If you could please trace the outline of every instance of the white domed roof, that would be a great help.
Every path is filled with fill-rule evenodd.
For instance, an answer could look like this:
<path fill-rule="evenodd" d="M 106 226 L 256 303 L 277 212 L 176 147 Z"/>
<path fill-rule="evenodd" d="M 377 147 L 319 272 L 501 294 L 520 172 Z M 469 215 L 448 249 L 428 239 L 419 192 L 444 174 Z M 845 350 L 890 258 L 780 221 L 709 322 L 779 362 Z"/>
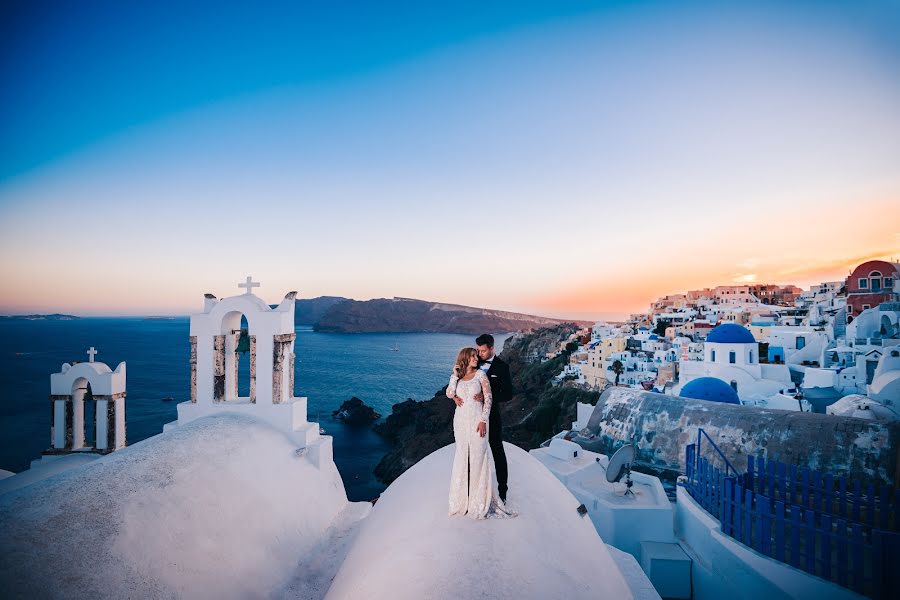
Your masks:
<path fill-rule="evenodd" d="M 320 470 L 295 452 L 296 448 L 284 434 L 254 417 L 239 415 L 219 415 L 198 420 L 73 469 L 0 496 L 0 563 L 0 579 L 10 597 L 49 597 L 70 596 L 104 598 L 185 597 L 267 597 L 296 571 L 298 561 L 321 542 L 337 514 L 349 504 L 336 471 Z"/>
<path fill-rule="evenodd" d="M 852 417 L 875 421 L 896 420 L 898 415 L 888 407 L 879 402 L 861 394 L 850 394 L 840 399 L 834 403 L 826 407 L 826 413 L 831 415 Z"/>
<path fill-rule="evenodd" d="M 612 557 L 587 516 L 578 515 L 579 502 L 539 461 L 520 448 L 505 443 L 510 475 L 510 507 L 520 514 L 515 518 L 476 521 L 467 517 L 448 517 L 449 480 L 454 453 L 453 443 L 429 455 L 406 472 L 387 489 L 361 527 L 359 534 L 333 582 L 326 598 L 343 599 L 510 598 L 631 598 L 631 593 Z"/>

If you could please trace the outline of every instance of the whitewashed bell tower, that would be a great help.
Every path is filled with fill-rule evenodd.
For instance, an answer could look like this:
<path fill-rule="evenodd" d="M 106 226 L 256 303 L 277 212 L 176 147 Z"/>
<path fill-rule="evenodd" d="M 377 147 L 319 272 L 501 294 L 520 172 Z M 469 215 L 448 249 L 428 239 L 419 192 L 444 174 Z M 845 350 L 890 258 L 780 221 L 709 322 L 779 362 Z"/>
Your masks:
<path fill-rule="evenodd" d="M 92 346 L 87 352 L 90 361 L 63 364 L 59 373 L 51 374 L 51 446 L 44 454 L 61 454 L 83 451 L 91 451 L 105 454 L 124 447 L 126 443 L 125 403 L 126 391 L 126 364 L 122 361 L 113 372 L 105 363 L 95 361 L 97 350 Z M 95 438 L 92 446 L 85 436 L 86 420 L 94 419 Z M 89 385 L 95 406 L 89 407 L 86 399 Z"/>
<path fill-rule="evenodd" d="M 294 397 L 295 336 L 294 325 L 294 308 L 296 292 L 288 292 L 279 305 L 273 309 L 252 291 L 261 285 L 249 277 L 237 287 L 247 290 L 242 294 L 220 299 L 211 294 L 205 294 L 203 311 L 190 317 L 191 369 L 191 400 L 178 405 L 178 426 L 198 418 L 219 413 L 238 413 L 251 415 L 267 422 L 284 432 L 301 447 L 308 447 L 319 439 L 319 425 L 307 422 L 307 399 Z M 250 383 L 248 396 L 239 397 L 237 384 L 240 355 L 238 350 L 242 316 L 246 318 L 249 339 Z M 327 454 L 330 459 L 330 437 Z"/>

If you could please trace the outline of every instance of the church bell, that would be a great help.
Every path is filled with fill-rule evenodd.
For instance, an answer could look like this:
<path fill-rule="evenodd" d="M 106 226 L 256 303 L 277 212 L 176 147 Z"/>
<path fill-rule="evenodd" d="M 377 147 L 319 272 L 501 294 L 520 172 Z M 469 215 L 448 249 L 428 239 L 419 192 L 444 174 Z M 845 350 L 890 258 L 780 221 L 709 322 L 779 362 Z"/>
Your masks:
<path fill-rule="evenodd" d="M 246 353 L 250 351 L 250 340 L 247 329 L 241 329 L 240 337 L 235 351 L 236 352 Z"/>

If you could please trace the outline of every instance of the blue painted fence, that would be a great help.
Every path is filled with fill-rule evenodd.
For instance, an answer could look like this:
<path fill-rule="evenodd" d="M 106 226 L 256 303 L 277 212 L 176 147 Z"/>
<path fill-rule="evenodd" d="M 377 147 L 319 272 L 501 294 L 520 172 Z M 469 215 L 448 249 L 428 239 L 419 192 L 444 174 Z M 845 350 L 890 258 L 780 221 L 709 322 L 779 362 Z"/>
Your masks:
<path fill-rule="evenodd" d="M 706 434 L 701 430 L 697 443 L 686 448 L 686 490 L 709 513 L 720 521 L 723 532 L 743 544 L 769 557 L 876 599 L 892 597 L 900 585 L 900 532 L 900 495 L 897 490 L 838 478 L 809 469 L 754 457 L 749 458 L 747 472 L 738 474 L 708 436 L 708 443 L 719 454 L 713 458 L 725 466 L 724 472 L 700 454 L 702 436 Z"/>

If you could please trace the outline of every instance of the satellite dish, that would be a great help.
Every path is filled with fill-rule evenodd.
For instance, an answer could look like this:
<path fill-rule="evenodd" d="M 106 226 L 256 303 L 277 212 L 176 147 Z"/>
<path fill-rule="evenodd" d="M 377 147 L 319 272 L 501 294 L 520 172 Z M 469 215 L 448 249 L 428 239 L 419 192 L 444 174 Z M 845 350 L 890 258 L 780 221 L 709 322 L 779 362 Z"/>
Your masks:
<path fill-rule="evenodd" d="M 631 489 L 633 485 L 631 478 L 631 466 L 634 460 L 635 454 L 635 448 L 633 444 L 626 444 L 613 454 L 608 464 L 606 472 L 606 478 L 608 482 L 613 483 L 619 482 L 625 477 L 626 490 L 625 495 L 635 495 Z"/>

